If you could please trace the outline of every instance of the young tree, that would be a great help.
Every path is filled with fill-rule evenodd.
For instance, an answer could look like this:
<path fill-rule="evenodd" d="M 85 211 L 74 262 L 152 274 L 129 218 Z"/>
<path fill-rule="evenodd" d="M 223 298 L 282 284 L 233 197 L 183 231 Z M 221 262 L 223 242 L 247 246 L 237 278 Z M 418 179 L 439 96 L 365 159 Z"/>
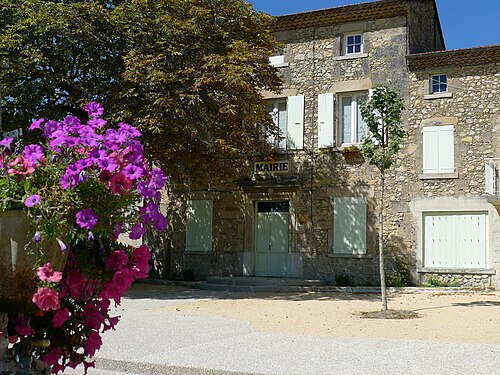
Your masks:
<path fill-rule="evenodd" d="M 377 167 L 380 172 L 380 190 L 379 213 L 379 247 L 381 291 L 383 310 L 387 310 L 387 304 L 384 261 L 384 239 L 383 232 L 384 214 L 383 210 L 385 182 L 385 171 L 391 167 L 395 156 L 399 152 L 401 143 L 406 134 L 401 125 L 401 113 L 404 108 L 404 103 L 403 99 L 399 98 L 397 92 L 390 88 L 382 86 L 374 89 L 371 97 L 369 101 L 361 106 L 361 112 L 363 119 L 366 123 L 369 131 L 367 137 L 363 140 L 362 147 L 363 154 L 369 159 L 369 163 Z"/>
<path fill-rule="evenodd" d="M 270 16 L 257 12 L 243 0 L 3 0 L 0 11 L 0 105 L 2 109 L 4 130 L 27 127 L 32 119 L 41 117 L 61 119 L 71 112 L 84 118 L 83 105 L 92 100 L 101 101 L 113 116 L 110 120 L 130 122 L 142 130 L 147 153 L 158 164 L 164 167 L 174 180 L 186 182 L 200 176 L 231 175 L 238 164 L 234 158 L 252 155 L 256 151 L 271 151 L 262 135 L 262 125 L 277 133 L 260 96 L 262 90 L 277 91 L 281 84 L 277 71 L 268 64 L 268 57 L 276 53 L 277 44 L 270 30 L 273 20 Z"/>

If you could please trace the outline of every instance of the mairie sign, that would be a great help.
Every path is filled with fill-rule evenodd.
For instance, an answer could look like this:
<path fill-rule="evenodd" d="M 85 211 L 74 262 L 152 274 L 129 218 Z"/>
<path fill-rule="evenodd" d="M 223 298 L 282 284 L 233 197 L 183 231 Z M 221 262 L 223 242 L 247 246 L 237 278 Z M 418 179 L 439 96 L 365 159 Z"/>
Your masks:
<path fill-rule="evenodd" d="M 256 162 L 254 165 L 254 173 L 257 174 L 266 174 L 285 173 L 289 173 L 289 169 L 290 169 L 289 161 L 278 161 L 276 162 Z"/>

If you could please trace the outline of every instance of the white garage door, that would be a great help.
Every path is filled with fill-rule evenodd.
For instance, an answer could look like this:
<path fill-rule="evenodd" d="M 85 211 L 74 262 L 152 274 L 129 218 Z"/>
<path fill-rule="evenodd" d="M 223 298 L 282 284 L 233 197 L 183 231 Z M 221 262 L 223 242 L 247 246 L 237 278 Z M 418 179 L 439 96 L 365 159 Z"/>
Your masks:
<path fill-rule="evenodd" d="M 424 267 L 431 268 L 487 268 L 487 251 L 488 247 L 487 222 L 488 217 L 486 212 L 459 212 L 455 213 L 447 212 L 441 213 L 424 213 Z"/>

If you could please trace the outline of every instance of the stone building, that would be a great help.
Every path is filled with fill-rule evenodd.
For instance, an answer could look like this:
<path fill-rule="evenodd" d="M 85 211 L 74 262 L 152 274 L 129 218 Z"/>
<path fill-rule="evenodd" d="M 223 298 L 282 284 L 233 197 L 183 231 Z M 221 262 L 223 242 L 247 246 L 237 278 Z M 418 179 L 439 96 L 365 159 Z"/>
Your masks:
<path fill-rule="evenodd" d="M 179 198 L 167 260 L 171 277 L 188 274 L 201 279 L 211 275 L 281 277 L 320 279 L 356 285 L 376 285 L 378 281 L 377 207 L 379 174 L 361 155 L 349 156 L 347 149 L 361 141 L 367 130 L 359 111 L 360 102 L 368 99 L 372 89 L 381 84 L 398 89 L 406 104 L 403 123 L 409 134 L 394 166 L 388 175 L 385 230 L 389 282 L 396 284 L 404 280 L 417 284 L 430 275 L 448 278 L 458 277 L 461 282 L 500 286 L 496 275 L 500 269 L 500 224 L 495 204 L 495 194 L 487 195 L 485 189 L 485 162 L 497 156 L 495 125 L 499 127 L 498 114 L 499 51 L 497 47 L 444 52 L 445 46 L 434 0 L 383 0 L 278 17 L 275 29 L 276 38 L 283 43 L 283 53 L 269 59 L 279 69 L 285 83 L 281 94 L 263 93 L 270 112 L 284 135 L 281 139 L 271 140 L 280 151 L 278 159 L 271 162 L 257 158 L 239 166 L 242 172 L 237 180 L 228 182 L 206 181 L 174 194 Z M 461 252 L 467 252 L 465 242 L 470 241 L 475 255 L 465 255 L 459 260 L 430 246 L 437 241 L 451 241 L 443 245 L 450 252 L 457 233 L 462 233 L 464 244 L 454 244 Z M 497 163 L 488 161 L 492 175 L 498 176 Z M 453 229 L 431 229 L 438 222 Z M 480 235 L 467 220 L 475 223 L 485 235 Z M 497 180 L 491 176 L 495 190 Z"/>

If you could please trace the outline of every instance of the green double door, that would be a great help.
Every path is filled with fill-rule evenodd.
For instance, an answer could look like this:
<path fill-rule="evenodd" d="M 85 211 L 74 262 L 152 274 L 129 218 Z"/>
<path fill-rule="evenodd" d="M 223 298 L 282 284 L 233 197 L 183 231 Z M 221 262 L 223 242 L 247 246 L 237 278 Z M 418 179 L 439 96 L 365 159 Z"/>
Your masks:
<path fill-rule="evenodd" d="M 289 237 L 289 202 L 258 202 L 257 207 L 256 240 L 256 268 L 255 272 L 256 276 L 273 277 L 287 277 Z"/>

